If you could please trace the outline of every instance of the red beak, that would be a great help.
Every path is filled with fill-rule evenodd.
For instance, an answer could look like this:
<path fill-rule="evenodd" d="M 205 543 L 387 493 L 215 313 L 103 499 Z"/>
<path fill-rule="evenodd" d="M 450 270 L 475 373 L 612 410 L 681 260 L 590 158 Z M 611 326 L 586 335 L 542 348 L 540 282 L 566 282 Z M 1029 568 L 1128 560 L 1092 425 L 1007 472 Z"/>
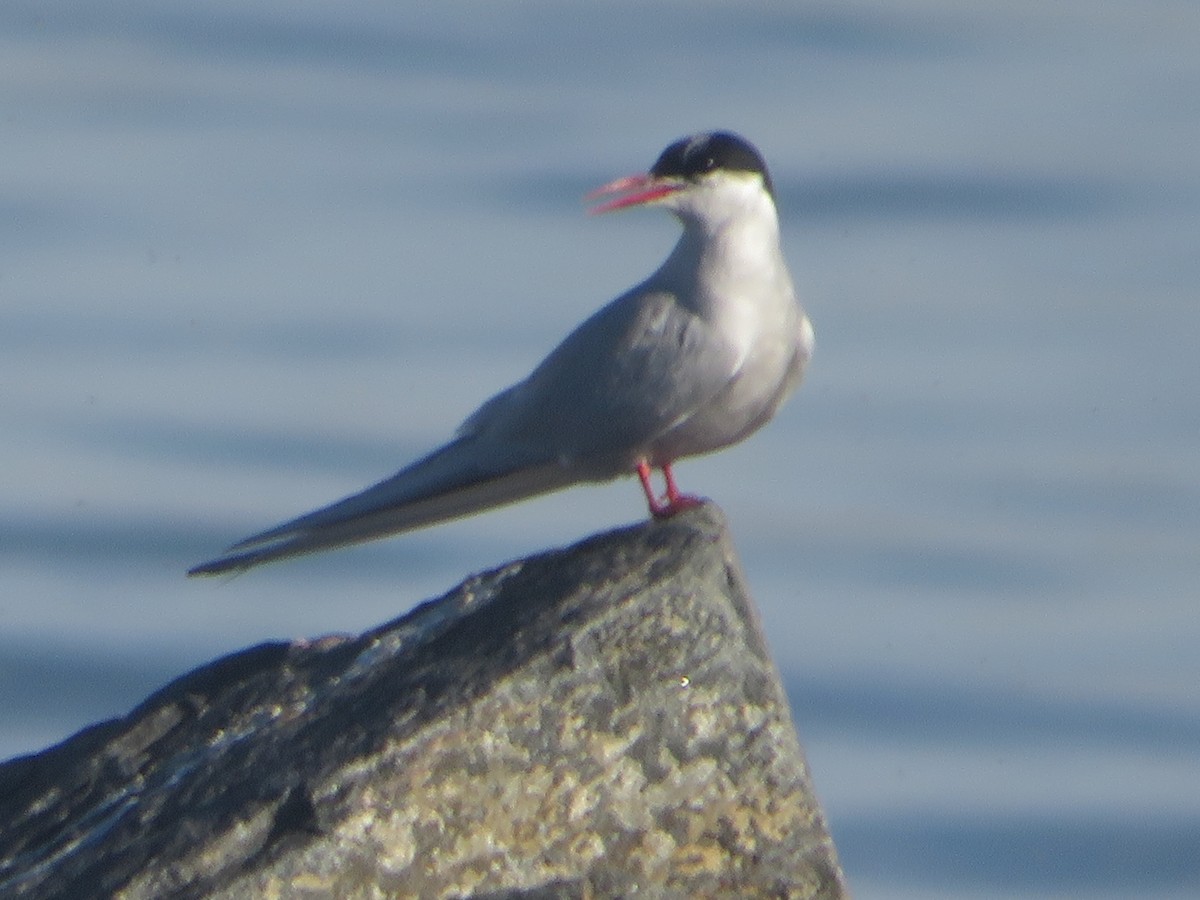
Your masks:
<path fill-rule="evenodd" d="M 649 174 L 639 174 L 616 179 L 588 193 L 585 197 L 587 201 L 614 194 L 624 194 L 590 209 L 591 214 L 599 214 L 648 203 L 665 197 L 681 189 L 681 184 L 659 179 Z"/>

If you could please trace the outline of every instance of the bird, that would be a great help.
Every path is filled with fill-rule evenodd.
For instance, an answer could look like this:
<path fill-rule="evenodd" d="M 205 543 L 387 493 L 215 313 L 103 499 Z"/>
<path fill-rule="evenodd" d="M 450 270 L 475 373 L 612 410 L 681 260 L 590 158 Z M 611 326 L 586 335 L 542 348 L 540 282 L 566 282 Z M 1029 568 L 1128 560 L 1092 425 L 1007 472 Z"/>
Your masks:
<path fill-rule="evenodd" d="M 814 330 L 798 299 L 782 252 L 775 190 L 763 156 L 749 141 L 731 131 L 710 131 L 683 137 L 667 146 L 647 172 L 613 180 L 586 195 L 596 214 L 641 207 L 662 207 L 677 218 L 683 232 L 664 262 L 649 277 L 595 312 L 574 330 L 525 379 L 493 396 L 467 418 L 449 442 L 372 487 L 235 543 L 222 556 L 189 569 L 189 576 L 242 571 L 266 562 L 367 541 L 472 514 L 577 484 L 637 475 L 653 519 L 667 518 L 704 502 L 679 490 L 672 467 L 681 458 L 710 453 L 741 441 L 767 423 L 800 381 L 814 349 Z M 666 492 L 659 494 L 652 481 L 653 469 L 661 470 Z"/>

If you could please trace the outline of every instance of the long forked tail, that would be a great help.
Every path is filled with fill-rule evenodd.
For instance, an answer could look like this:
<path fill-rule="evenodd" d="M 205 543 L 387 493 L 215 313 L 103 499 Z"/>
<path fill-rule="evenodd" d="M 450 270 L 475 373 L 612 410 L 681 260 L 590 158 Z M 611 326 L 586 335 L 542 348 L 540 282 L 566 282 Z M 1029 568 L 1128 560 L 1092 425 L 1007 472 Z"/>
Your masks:
<path fill-rule="evenodd" d="M 189 569 L 188 575 L 210 575 L 240 571 L 271 561 L 370 540 L 456 518 L 568 486 L 579 480 L 579 475 L 555 461 L 532 461 L 527 458 L 498 459 L 494 447 L 486 455 L 471 436 L 456 440 L 391 477 L 359 493 L 234 544 L 227 554 Z"/>

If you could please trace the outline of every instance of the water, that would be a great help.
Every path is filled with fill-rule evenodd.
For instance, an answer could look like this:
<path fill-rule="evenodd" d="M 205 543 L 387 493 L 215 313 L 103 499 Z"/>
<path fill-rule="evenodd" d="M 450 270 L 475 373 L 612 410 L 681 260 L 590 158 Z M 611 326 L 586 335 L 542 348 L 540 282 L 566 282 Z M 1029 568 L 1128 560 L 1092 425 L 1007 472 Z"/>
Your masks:
<path fill-rule="evenodd" d="M 774 424 L 743 447 L 679 467 L 684 487 L 714 496 L 729 515 L 851 883 L 859 897 L 1186 897 L 1200 892 L 1200 397 L 1194 341 L 1200 332 L 1200 9 L 1190 2 L 1010 4 L 974 9 L 951 3 L 456 5 L 213 3 L 191 10 L 129 1 L 90 7 L 14 1 L 0 9 L 0 497 L 0 756 L 29 752 L 130 707 L 171 675 L 258 640 L 364 629 L 454 585 L 464 574 L 638 518 L 642 505 L 634 482 L 578 490 L 428 532 L 216 582 L 184 580 L 182 571 L 240 536 L 359 488 L 436 444 L 487 394 L 521 376 L 580 318 L 654 267 L 674 239 L 674 224 L 651 212 L 589 220 L 577 198 L 606 179 L 647 166 L 671 138 L 714 125 L 743 131 L 767 153 L 780 194 L 788 256 L 817 328 L 818 350 L 807 384 Z"/>

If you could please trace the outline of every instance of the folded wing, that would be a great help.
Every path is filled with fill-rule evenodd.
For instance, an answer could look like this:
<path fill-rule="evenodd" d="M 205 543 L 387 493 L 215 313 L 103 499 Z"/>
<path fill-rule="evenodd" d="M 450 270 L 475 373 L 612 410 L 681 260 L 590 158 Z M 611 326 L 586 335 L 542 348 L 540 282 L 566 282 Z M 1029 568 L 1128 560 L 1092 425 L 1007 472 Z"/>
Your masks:
<path fill-rule="evenodd" d="M 188 575 L 207 575 L 244 570 L 266 562 L 360 542 L 454 518 L 568 486 L 580 478 L 555 460 L 539 459 L 518 450 L 485 445 L 474 435 L 463 436 L 387 479 L 342 500 L 234 544 L 228 554 L 192 568 Z"/>

